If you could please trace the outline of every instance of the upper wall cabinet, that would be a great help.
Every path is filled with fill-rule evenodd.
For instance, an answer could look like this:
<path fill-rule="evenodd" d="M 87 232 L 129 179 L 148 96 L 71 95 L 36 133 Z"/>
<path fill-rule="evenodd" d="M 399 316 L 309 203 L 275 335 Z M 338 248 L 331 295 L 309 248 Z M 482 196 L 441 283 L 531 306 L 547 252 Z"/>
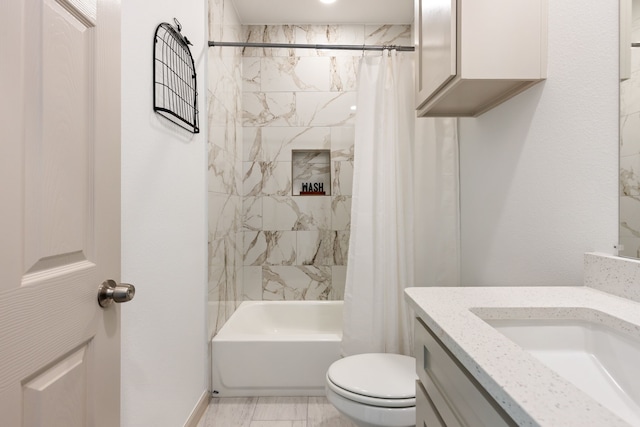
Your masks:
<path fill-rule="evenodd" d="M 417 92 L 416 107 L 420 117 L 440 116 L 451 117 L 478 116 L 538 82 L 546 78 L 547 35 L 547 0 L 416 0 L 415 27 L 417 57 L 416 66 Z"/>

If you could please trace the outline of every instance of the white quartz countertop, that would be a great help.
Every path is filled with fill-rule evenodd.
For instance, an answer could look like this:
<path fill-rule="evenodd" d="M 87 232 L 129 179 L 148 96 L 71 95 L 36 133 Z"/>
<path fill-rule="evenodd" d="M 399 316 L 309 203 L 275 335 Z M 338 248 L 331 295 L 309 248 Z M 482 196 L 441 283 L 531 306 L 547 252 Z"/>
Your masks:
<path fill-rule="evenodd" d="M 514 420 L 518 425 L 551 427 L 592 426 L 604 427 L 629 426 L 628 424 L 549 368 L 482 320 L 491 318 L 520 319 L 580 319 L 608 325 L 640 339 L 640 303 L 587 287 L 458 287 L 454 288 L 406 288 L 409 303 L 416 313 L 450 351 Z"/>

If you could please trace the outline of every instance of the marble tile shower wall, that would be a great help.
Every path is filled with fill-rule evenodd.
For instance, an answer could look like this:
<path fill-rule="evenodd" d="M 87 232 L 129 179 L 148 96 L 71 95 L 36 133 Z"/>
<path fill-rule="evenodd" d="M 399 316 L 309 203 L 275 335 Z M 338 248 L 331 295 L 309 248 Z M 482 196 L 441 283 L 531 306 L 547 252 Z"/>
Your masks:
<path fill-rule="evenodd" d="M 209 132 L 208 139 L 208 203 L 209 211 L 208 240 L 209 272 L 208 282 L 210 309 L 209 330 L 210 334 L 217 332 L 242 300 L 243 235 L 242 230 L 242 198 L 241 194 L 242 180 L 242 78 L 241 74 L 242 60 L 242 50 L 237 48 L 223 48 L 215 47 L 208 50 L 208 91 L 207 95 Z M 245 29 L 240 24 L 231 0 L 209 0 L 209 39 L 219 41 L 242 41 L 245 37 Z"/>
<path fill-rule="evenodd" d="M 208 110 L 209 282 L 210 334 L 217 332 L 242 300 L 313 299 L 341 299 L 343 295 L 349 234 L 353 165 L 354 111 L 358 64 L 362 52 L 283 49 L 246 49 L 213 47 L 208 51 Z M 411 44 L 410 26 L 364 25 L 342 26 L 242 26 L 230 0 L 209 0 L 209 39 L 221 41 L 265 41 L 289 43 L 370 44 Z M 330 149 L 332 177 L 330 196 L 292 196 L 292 149 Z"/>
<path fill-rule="evenodd" d="M 243 296 L 244 300 L 338 300 L 343 298 L 349 237 L 354 151 L 354 125 L 358 63 L 363 53 L 355 51 L 289 49 L 264 49 L 246 48 L 242 60 L 242 121 L 243 125 L 242 176 L 242 227 Z M 345 25 L 327 26 L 305 25 L 246 26 L 245 39 L 250 42 L 300 43 L 315 44 L 412 44 L 411 26 L 387 25 Z M 330 149 L 331 173 L 331 189 L 327 196 L 292 196 L 292 153 L 294 149 Z"/>
<path fill-rule="evenodd" d="M 640 258 L 640 52 L 636 49 L 632 49 L 632 67 L 631 78 L 621 83 L 621 103 L 620 107 L 621 119 L 620 127 L 621 131 L 620 160 L 620 242 L 625 248 L 619 252 L 620 255 Z M 634 16 L 632 40 L 640 40 L 640 18 Z M 634 0 L 634 11 L 639 3 Z"/>

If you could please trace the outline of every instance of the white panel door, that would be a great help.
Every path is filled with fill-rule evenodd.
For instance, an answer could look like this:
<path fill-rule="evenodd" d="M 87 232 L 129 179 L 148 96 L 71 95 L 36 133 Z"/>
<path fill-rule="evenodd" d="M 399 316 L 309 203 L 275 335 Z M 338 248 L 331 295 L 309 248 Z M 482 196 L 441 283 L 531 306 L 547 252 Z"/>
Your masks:
<path fill-rule="evenodd" d="M 106 279 L 119 280 L 120 267 L 120 0 L 0 0 L 0 7 L 0 318 L 0 426 L 119 427 L 120 349 L 119 308 L 115 305 L 102 310 L 97 303 L 98 286 Z"/>

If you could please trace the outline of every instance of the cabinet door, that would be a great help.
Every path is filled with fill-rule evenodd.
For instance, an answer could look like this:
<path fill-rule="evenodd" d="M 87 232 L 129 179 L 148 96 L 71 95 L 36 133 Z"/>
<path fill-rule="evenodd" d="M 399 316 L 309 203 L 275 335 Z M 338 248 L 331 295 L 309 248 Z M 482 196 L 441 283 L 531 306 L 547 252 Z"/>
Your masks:
<path fill-rule="evenodd" d="M 420 381 L 416 381 L 416 427 L 448 427 L 444 422 L 438 413 L 437 409 L 425 390 Z"/>
<path fill-rule="evenodd" d="M 418 317 L 414 324 L 416 365 L 418 377 L 424 388 L 426 394 L 445 426 L 452 427 L 513 427 L 517 425 L 505 411 L 484 388 L 423 322 Z"/>
<path fill-rule="evenodd" d="M 417 34 L 418 64 L 417 81 L 417 103 L 418 108 L 430 98 L 443 86 L 456 75 L 457 61 L 456 49 L 457 41 L 457 9 L 456 0 L 416 0 L 416 14 L 415 23 Z"/>

